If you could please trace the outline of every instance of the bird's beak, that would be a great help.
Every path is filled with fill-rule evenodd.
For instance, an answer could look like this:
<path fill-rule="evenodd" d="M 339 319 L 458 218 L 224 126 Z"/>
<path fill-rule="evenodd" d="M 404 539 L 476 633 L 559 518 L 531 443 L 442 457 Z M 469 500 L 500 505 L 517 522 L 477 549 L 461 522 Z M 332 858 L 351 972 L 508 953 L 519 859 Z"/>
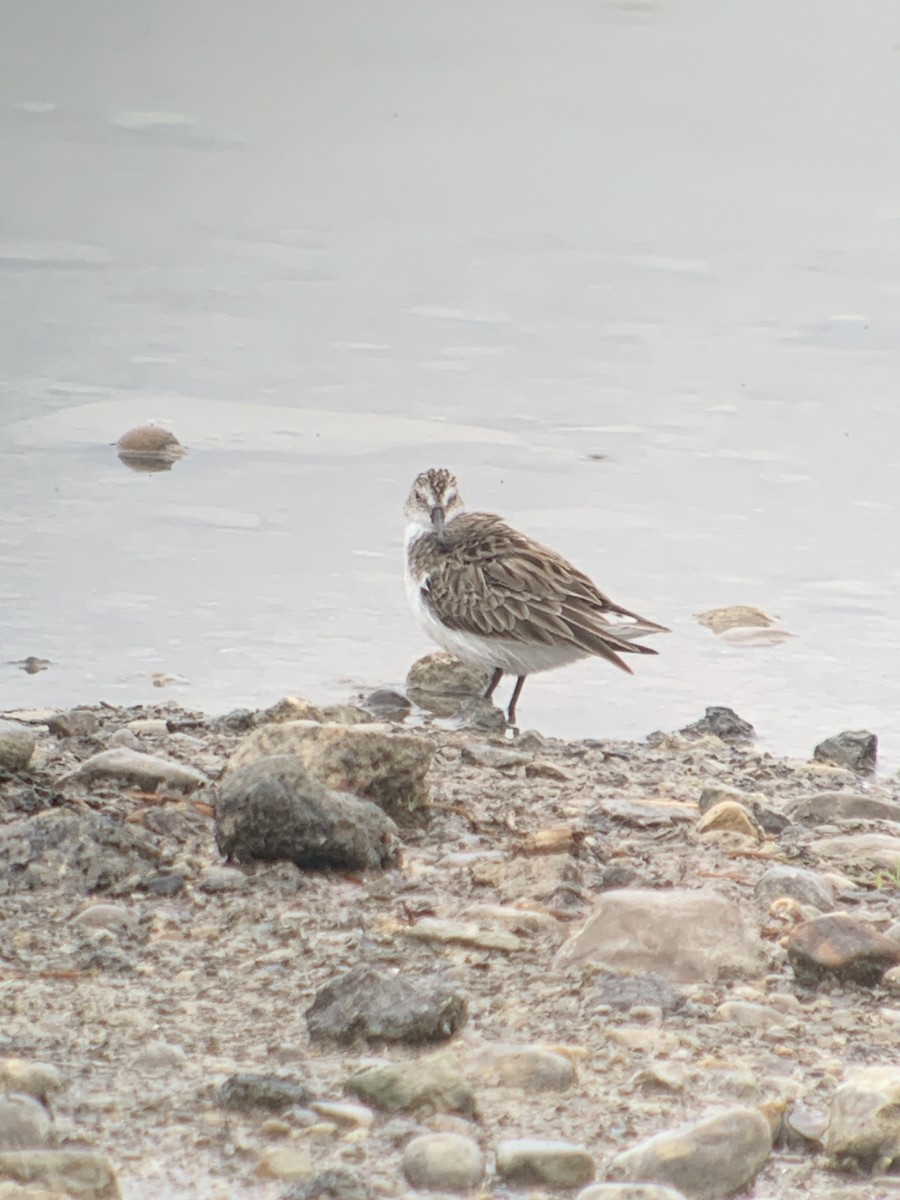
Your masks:
<path fill-rule="evenodd" d="M 438 505 L 432 509 L 430 513 L 433 530 L 438 539 L 442 539 L 444 534 L 445 512 L 442 506 Z"/>

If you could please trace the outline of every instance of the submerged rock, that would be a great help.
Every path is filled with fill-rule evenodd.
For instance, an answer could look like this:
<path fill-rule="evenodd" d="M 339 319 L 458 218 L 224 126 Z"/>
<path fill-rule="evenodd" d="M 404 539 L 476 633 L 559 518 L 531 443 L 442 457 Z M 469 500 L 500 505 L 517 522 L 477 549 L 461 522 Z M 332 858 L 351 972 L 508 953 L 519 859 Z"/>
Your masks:
<path fill-rule="evenodd" d="M 348 794 L 330 791 L 293 756 L 285 755 L 258 759 L 229 772 L 221 786 L 215 810 L 217 847 L 225 857 L 243 862 L 258 860 L 287 860 L 307 869 L 378 869 L 391 864 L 400 851 L 395 823 L 376 805 Z"/>
<path fill-rule="evenodd" d="M 733 710 L 725 706 L 708 706 L 703 718 L 683 728 L 680 732 L 688 736 L 702 736 L 711 734 L 726 742 L 742 742 L 752 740 L 755 736 L 755 731 L 752 725 L 738 716 Z"/>

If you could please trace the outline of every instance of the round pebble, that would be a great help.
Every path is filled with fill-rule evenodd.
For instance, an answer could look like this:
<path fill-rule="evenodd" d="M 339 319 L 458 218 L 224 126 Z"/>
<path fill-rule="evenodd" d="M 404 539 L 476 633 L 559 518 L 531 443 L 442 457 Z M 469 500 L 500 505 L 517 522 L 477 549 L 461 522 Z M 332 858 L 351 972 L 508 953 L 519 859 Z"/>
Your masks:
<path fill-rule="evenodd" d="M 482 1179 L 484 1167 L 481 1153 L 476 1143 L 470 1138 L 455 1133 L 427 1133 L 412 1139 L 404 1149 L 402 1164 L 403 1171 L 409 1183 L 414 1187 L 436 1190 L 467 1190 L 477 1185 Z"/>

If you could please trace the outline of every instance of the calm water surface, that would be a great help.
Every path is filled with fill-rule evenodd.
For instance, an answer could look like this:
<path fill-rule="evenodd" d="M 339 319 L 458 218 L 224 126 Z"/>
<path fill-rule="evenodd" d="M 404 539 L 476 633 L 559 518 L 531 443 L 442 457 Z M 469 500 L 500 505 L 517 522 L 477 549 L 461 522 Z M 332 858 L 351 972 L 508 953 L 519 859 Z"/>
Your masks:
<path fill-rule="evenodd" d="M 693 721 L 708 703 L 728 703 L 755 724 L 766 749 L 806 755 L 823 735 L 864 726 L 879 732 L 885 765 L 898 765 L 900 439 L 900 13 L 894 3 L 746 1 L 412 3 L 111 3 L 4 4 L 0 110 L 5 182 L 0 195 L 0 707 L 171 699 L 212 711 L 269 703 L 290 692 L 326 702 L 402 678 L 426 645 L 406 611 L 400 567 L 402 503 L 414 473 L 431 464 L 455 468 L 469 506 L 496 510 L 574 559 L 617 599 L 674 629 L 631 680 L 594 661 L 530 680 L 520 707 L 523 724 L 560 736 L 637 736 Z M 729 603 L 758 604 L 797 635 L 777 647 L 737 649 L 697 625 L 695 613 Z M 147 417 L 168 424 L 191 451 L 169 474 L 138 475 L 122 467 L 109 443 Z M 51 669 L 30 677 L 10 663 L 31 654 L 52 660 Z"/>

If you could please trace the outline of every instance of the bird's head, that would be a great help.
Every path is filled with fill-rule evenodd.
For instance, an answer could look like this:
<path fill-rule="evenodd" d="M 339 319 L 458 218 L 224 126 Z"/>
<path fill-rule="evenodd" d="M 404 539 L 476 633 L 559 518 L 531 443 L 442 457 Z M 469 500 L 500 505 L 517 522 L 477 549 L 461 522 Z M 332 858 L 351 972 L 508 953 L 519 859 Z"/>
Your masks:
<path fill-rule="evenodd" d="M 464 507 L 455 476 L 445 468 L 433 468 L 422 472 L 416 477 L 405 505 L 404 511 L 408 524 L 420 528 L 423 532 L 434 533 L 440 540 L 443 536 L 444 524 L 463 511 Z"/>

